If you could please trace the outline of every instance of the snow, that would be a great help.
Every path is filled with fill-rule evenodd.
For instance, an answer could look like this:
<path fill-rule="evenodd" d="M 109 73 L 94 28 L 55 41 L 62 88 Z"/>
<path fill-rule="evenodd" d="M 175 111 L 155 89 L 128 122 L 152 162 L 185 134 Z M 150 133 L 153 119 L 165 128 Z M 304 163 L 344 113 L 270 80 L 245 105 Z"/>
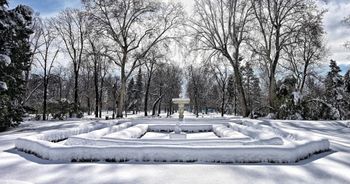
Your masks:
<path fill-rule="evenodd" d="M 11 60 L 9 56 L 2 54 L 0 54 L 0 62 L 4 63 L 6 67 L 7 66 L 10 64 L 11 64 Z"/>
<path fill-rule="evenodd" d="M 246 139 L 250 140 L 250 137 L 244 135 L 244 134 L 237 132 L 239 131 L 234 131 L 234 130 L 223 125 L 213 125 L 213 131 L 216 132 L 214 133 L 220 137 L 230 138 L 241 139 Z"/>
<path fill-rule="evenodd" d="M 212 132 L 203 132 L 201 133 L 187 133 L 186 136 L 187 139 L 218 139 L 218 137 Z M 143 136 L 142 135 L 141 139 L 169 139 L 169 134 L 167 133 L 149 132 L 148 132 Z"/>
<path fill-rule="evenodd" d="M 4 82 L 0 81 L 0 91 L 4 91 L 8 90 L 7 84 Z"/>
<path fill-rule="evenodd" d="M 147 132 L 148 126 L 149 125 L 145 125 L 139 124 L 141 125 L 136 125 L 126 129 L 110 134 L 102 137 L 104 138 L 119 139 L 123 139 L 138 138 L 140 137 Z"/>
<path fill-rule="evenodd" d="M 264 128 L 270 127 L 279 129 L 282 138 L 290 134 L 295 134 L 301 139 L 305 136 L 310 136 L 318 138 L 326 138 L 330 140 L 332 151 L 312 156 L 311 157 L 293 164 L 279 164 L 259 163 L 243 164 L 187 163 L 170 163 L 164 164 L 157 162 L 155 165 L 149 162 L 134 164 L 131 161 L 117 164 L 105 162 L 91 163 L 70 163 L 58 161 L 53 161 L 41 159 L 33 155 L 21 152 L 14 149 L 14 143 L 17 138 L 26 136 L 39 134 L 38 129 L 60 129 L 81 124 L 91 123 L 86 121 L 46 122 L 25 122 L 18 128 L 5 133 L 0 133 L 0 183 L 6 183 L 2 181 L 11 181 L 15 183 L 80 183 L 165 183 L 233 183 L 253 183 L 284 183 L 288 184 L 295 183 L 305 183 L 309 184 L 314 183 L 326 184 L 330 183 L 335 184 L 349 183 L 350 179 L 350 133 L 350 129 L 346 127 L 348 121 L 294 121 L 290 120 L 286 121 L 272 120 L 242 120 L 243 124 L 261 125 Z M 220 124 L 229 120 L 200 119 L 199 123 L 208 122 L 214 122 Z M 187 140 L 181 140 L 177 141 L 171 141 L 181 145 Z M 206 140 L 205 145 L 214 140 Z M 194 120 L 187 123 L 196 123 L 198 121 Z M 138 154 L 136 151 L 130 154 Z"/>
<path fill-rule="evenodd" d="M 294 91 L 293 93 L 292 91 L 294 105 L 298 105 L 302 100 L 303 96 L 302 95 L 299 91 Z"/>
<path fill-rule="evenodd" d="M 296 139 L 289 134 L 277 131 L 265 125 L 257 125 L 253 123 L 239 121 L 235 123 L 228 123 L 229 128 L 221 124 L 211 125 L 214 132 L 221 137 L 230 138 L 236 140 L 238 144 L 229 144 L 225 141 L 217 141 L 215 145 L 196 144 L 193 140 L 191 145 L 183 145 L 165 144 L 163 141 L 159 142 L 155 139 L 154 141 L 147 144 L 135 144 L 131 142 L 126 142 L 106 144 L 106 140 L 134 139 L 143 136 L 149 129 L 149 124 L 138 124 L 125 129 L 128 125 L 122 124 L 113 129 L 120 130 L 113 133 L 104 129 L 93 132 L 90 131 L 108 126 L 115 125 L 116 121 L 108 124 L 104 123 L 95 122 L 88 124 L 83 124 L 83 126 L 66 130 L 52 131 L 47 131 L 37 135 L 17 139 L 15 145 L 18 150 L 33 154 L 44 159 L 56 161 L 75 161 L 88 160 L 101 161 L 112 160 L 118 162 L 124 161 L 147 162 L 194 162 L 204 163 L 208 162 L 231 163 L 293 163 L 303 159 L 315 153 L 329 150 L 329 143 L 327 139 L 323 139 L 311 137 L 303 137 L 303 139 Z M 52 142 L 68 138 L 68 137 L 87 132 L 91 132 L 80 137 L 76 136 L 73 140 L 69 139 L 65 144 L 56 144 Z M 183 128 L 188 128 L 192 131 L 198 131 L 209 125 L 192 125 L 184 125 Z M 102 136 L 102 141 L 94 139 L 105 133 L 111 133 L 106 135 Z M 163 125 L 163 127 L 174 129 L 174 125 Z M 160 130 L 161 125 L 152 125 L 156 130 Z M 250 138 L 255 139 L 250 142 Z"/>
<path fill-rule="evenodd" d="M 76 128 L 65 129 L 61 130 L 53 130 L 45 131 L 40 134 L 39 134 L 32 138 L 41 140 L 50 141 L 57 141 L 61 140 L 66 139 L 71 136 L 80 134 L 92 131 L 93 130 L 94 130 L 107 127 L 114 125 L 118 123 L 118 121 L 111 121 L 107 123 L 104 123 L 96 121 L 87 124 L 83 124 Z"/>

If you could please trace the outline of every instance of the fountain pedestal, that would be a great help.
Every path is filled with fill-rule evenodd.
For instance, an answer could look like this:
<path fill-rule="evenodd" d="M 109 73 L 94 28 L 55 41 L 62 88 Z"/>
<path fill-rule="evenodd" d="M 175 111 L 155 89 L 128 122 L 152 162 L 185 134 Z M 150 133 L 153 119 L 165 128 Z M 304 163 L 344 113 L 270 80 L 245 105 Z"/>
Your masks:
<path fill-rule="evenodd" d="M 182 132 L 181 131 L 180 122 L 182 122 L 184 118 L 184 110 L 185 104 L 189 104 L 190 100 L 191 99 L 185 98 L 176 98 L 172 99 L 172 101 L 173 103 L 178 105 L 179 121 L 176 123 L 174 132 L 170 133 L 169 136 L 172 139 L 186 139 L 186 134 Z"/>

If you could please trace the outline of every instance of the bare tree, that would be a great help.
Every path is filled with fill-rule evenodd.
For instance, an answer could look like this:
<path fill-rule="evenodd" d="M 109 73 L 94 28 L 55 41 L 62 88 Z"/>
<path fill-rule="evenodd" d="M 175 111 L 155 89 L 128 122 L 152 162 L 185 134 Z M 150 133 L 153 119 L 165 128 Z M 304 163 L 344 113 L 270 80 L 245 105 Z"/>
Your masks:
<path fill-rule="evenodd" d="M 293 75 L 297 81 L 296 91 L 302 93 L 303 93 L 304 88 L 307 76 L 311 74 L 313 68 L 322 61 L 322 59 L 326 54 L 326 50 L 323 41 L 324 29 L 323 31 L 322 21 L 325 11 L 318 11 L 316 4 L 309 4 L 307 11 L 305 11 L 301 20 L 302 22 L 302 26 L 296 34 L 295 32 L 295 37 L 291 40 L 292 44 L 287 45 L 283 50 L 284 50 L 286 54 L 283 58 L 288 62 L 281 65 L 286 67 L 285 68 L 293 73 Z"/>
<path fill-rule="evenodd" d="M 273 109 L 275 108 L 276 88 L 276 70 L 279 63 L 284 48 L 294 42 L 290 42 L 302 25 L 302 14 L 305 9 L 305 0 L 251 0 L 252 3 L 257 25 L 257 32 L 255 41 L 252 45 L 252 50 L 262 58 L 264 62 L 264 72 L 268 74 L 269 89 L 268 94 L 269 106 Z"/>
<path fill-rule="evenodd" d="M 122 117 L 126 92 L 126 86 L 127 80 L 136 68 L 142 64 L 141 59 L 146 56 L 150 49 L 161 42 L 174 38 L 172 31 L 184 22 L 184 12 L 182 6 L 179 4 L 168 3 L 168 4 L 150 0 L 142 0 L 138 1 L 126 0 L 120 0 L 116 1 L 108 0 L 84 0 L 84 4 L 95 19 L 101 25 L 101 29 L 105 30 L 105 34 L 113 43 L 111 59 L 120 67 L 121 83 L 121 88 L 120 90 L 117 117 Z"/>
<path fill-rule="evenodd" d="M 223 117 L 225 113 L 226 105 L 226 97 L 227 91 L 226 93 L 229 76 L 228 66 L 223 62 L 223 58 L 218 57 L 214 59 L 218 62 L 210 64 L 211 70 L 211 71 L 216 82 L 220 89 L 221 103 L 221 109 L 220 107 L 221 112 L 221 116 Z"/>
<path fill-rule="evenodd" d="M 55 47 L 54 42 L 56 38 L 53 34 L 52 27 L 49 26 L 49 22 L 47 20 L 43 20 L 39 22 L 41 23 L 40 28 L 42 28 L 37 31 L 40 31 L 42 36 L 41 36 L 39 41 L 41 46 L 37 49 L 38 55 L 36 58 L 42 70 L 43 85 L 44 89 L 43 94 L 43 120 L 46 120 L 47 112 L 47 97 L 49 81 L 51 75 L 51 71 L 53 67 L 53 65 L 57 57 L 59 50 L 59 48 L 52 48 Z"/>
<path fill-rule="evenodd" d="M 235 80 L 237 84 L 237 88 L 241 98 L 240 98 L 243 116 L 248 116 L 249 110 L 247 107 L 246 95 L 243 88 L 242 82 L 242 78 L 240 70 L 240 63 L 242 60 L 241 52 L 242 46 L 248 38 L 248 24 L 252 18 L 252 9 L 250 3 L 244 0 L 196 0 L 195 7 L 195 15 L 191 21 L 192 25 L 190 25 L 195 32 L 195 38 L 198 44 L 203 48 L 200 49 L 213 51 L 213 55 L 219 53 L 224 56 L 225 56 L 232 66 L 234 71 Z"/>
<path fill-rule="evenodd" d="M 150 51 L 144 60 L 145 60 L 144 65 L 146 69 L 146 77 L 145 86 L 144 105 L 144 115 L 147 116 L 148 116 L 148 108 L 149 96 L 151 84 L 154 74 L 157 70 L 158 69 L 162 59 L 164 58 L 164 55 L 160 54 L 157 54 L 157 51 L 153 49 L 153 50 Z"/>
<path fill-rule="evenodd" d="M 66 50 L 71 60 L 73 66 L 74 80 L 74 113 L 78 113 L 79 103 L 79 91 L 78 86 L 79 78 L 79 74 L 81 66 L 87 33 L 90 28 L 88 24 L 89 22 L 86 13 L 76 9 L 67 9 L 62 11 L 59 15 L 52 20 L 54 26 L 57 33 L 63 41 Z"/>
<path fill-rule="evenodd" d="M 99 117 L 99 112 L 103 109 L 99 109 L 99 107 L 103 105 L 100 101 L 101 97 L 102 98 L 100 93 L 99 82 L 102 77 L 105 77 L 100 75 L 102 67 L 102 64 L 107 64 L 102 62 L 104 61 L 102 60 L 106 59 L 106 48 L 100 35 L 101 33 L 99 30 L 95 29 L 90 29 L 88 33 L 87 38 L 89 46 L 87 49 L 87 53 L 88 57 L 92 59 L 93 65 L 93 75 L 94 81 L 95 101 L 95 109 L 94 111 L 95 117 Z M 102 90 L 102 85 L 101 87 L 101 92 Z M 103 83 L 102 81 L 101 79 L 101 83 Z M 102 116 L 101 114 L 100 112 L 100 116 Z"/>
<path fill-rule="evenodd" d="M 30 87 L 29 79 L 30 79 L 31 70 L 33 67 L 35 59 L 38 53 L 38 49 L 42 44 L 42 42 L 39 42 L 42 36 L 41 25 L 42 20 L 40 18 L 37 14 L 33 19 L 33 21 L 32 28 L 34 32 L 35 33 L 30 36 L 29 42 L 31 46 L 32 53 L 30 61 L 28 64 L 29 64 L 29 68 L 26 72 L 25 70 L 26 91 L 26 97 L 23 101 L 23 104 L 25 104 L 31 97 L 34 93 L 42 84 L 41 82 L 39 83 L 33 88 Z"/>

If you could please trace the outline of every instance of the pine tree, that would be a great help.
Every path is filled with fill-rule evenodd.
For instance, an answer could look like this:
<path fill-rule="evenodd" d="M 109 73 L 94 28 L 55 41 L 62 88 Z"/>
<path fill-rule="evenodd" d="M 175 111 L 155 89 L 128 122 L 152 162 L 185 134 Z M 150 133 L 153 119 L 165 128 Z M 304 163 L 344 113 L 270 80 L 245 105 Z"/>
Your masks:
<path fill-rule="evenodd" d="M 344 110 L 345 110 L 344 115 L 345 113 L 345 117 L 343 118 L 349 119 L 350 117 L 350 67 L 349 69 L 345 75 L 344 78 L 344 83 L 345 97 L 344 95 L 345 99 L 345 106 L 346 106 Z"/>
<path fill-rule="evenodd" d="M 7 10 L 7 0 L 1 0 L 0 3 L 0 71 L 0 81 L 2 90 L 0 90 L 0 129 L 4 130 L 8 127 L 18 125 L 21 120 L 22 122 L 22 117 L 25 111 L 22 103 L 25 90 L 24 72 L 28 70 L 30 58 L 32 54 L 30 50 L 29 37 L 32 32 L 30 26 L 32 23 L 32 11 L 29 7 L 21 5 L 12 10 Z"/>
<path fill-rule="evenodd" d="M 345 75 L 344 78 L 344 84 L 345 92 L 350 93 L 350 68 Z"/>
<path fill-rule="evenodd" d="M 330 109 L 329 115 L 330 116 L 326 118 L 335 119 L 340 119 L 342 115 L 342 108 L 344 101 L 344 96 L 343 98 L 344 92 L 344 87 L 343 89 L 344 82 L 342 77 L 340 74 L 341 71 L 339 67 L 334 60 L 331 60 L 329 66 L 331 70 L 328 73 L 325 80 L 325 88 L 326 92 L 325 96 L 326 98 L 326 102 L 333 106 L 336 109 Z"/>
<path fill-rule="evenodd" d="M 139 112 L 140 110 L 140 106 L 141 106 L 143 93 L 142 72 L 141 67 L 138 72 L 137 79 L 136 78 L 135 97 L 136 101 L 137 99 L 136 106 L 136 111 Z"/>
<path fill-rule="evenodd" d="M 259 83 L 260 83 L 259 79 L 255 76 L 253 69 L 250 63 L 249 62 L 243 67 L 242 68 L 242 72 L 244 87 L 244 89 L 247 95 L 247 101 L 248 107 L 251 113 L 252 113 L 254 109 L 258 107 L 260 104 L 260 96 L 261 91 Z"/>
<path fill-rule="evenodd" d="M 236 93 L 235 89 L 236 91 L 235 85 L 234 76 L 232 73 L 229 77 L 227 86 L 227 90 L 226 90 L 228 94 L 227 93 L 228 99 L 228 104 L 230 105 L 231 109 L 230 108 L 231 113 L 237 114 L 236 107 L 237 109 L 237 102 Z M 233 110 L 234 112 L 231 111 Z"/>

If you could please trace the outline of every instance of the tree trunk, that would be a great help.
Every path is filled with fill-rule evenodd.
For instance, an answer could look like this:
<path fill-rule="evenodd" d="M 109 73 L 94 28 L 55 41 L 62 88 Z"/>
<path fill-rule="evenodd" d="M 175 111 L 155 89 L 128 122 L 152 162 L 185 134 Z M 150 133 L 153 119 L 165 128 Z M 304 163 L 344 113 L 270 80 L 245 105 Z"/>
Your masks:
<path fill-rule="evenodd" d="M 237 113 L 237 97 L 236 88 L 234 91 L 234 114 L 236 117 Z"/>
<path fill-rule="evenodd" d="M 301 84 L 299 89 L 300 93 L 304 93 L 303 92 L 304 87 L 307 74 L 306 73 L 308 68 L 309 62 L 309 60 L 305 61 L 305 63 L 303 73 Z"/>
<path fill-rule="evenodd" d="M 88 115 L 91 115 L 91 101 L 89 96 L 87 96 L 87 101 L 88 111 Z"/>
<path fill-rule="evenodd" d="M 247 101 L 245 92 L 243 86 L 239 63 L 240 63 L 240 53 L 239 46 L 237 46 L 235 50 L 234 57 L 234 59 L 231 57 L 229 53 L 225 53 L 225 57 L 229 60 L 234 70 L 234 74 L 235 80 L 237 87 L 238 92 L 240 96 L 240 103 L 242 110 L 242 114 L 245 118 L 246 117 L 249 115 L 249 110 L 247 106 Z"/>
<path fill-rule="evenodd" d="M 44 76 L 44 92 L 43 107 L 43 120 L 46 120 L 47 112 L 47 79 L 46 72 L 43 73 L 45 73 Z"/>
<path fill-rule="evenodd" d="M 76 68 L 74 73 L 75 75 L 74 93 L 74 112 L 76 116 L 78 113 L 78 109 L 79 107 L 78 102 L 79 104 L 78 100 L 79 102 L 78 95 L 78 82 L 79 72 L 77 70 Z"/>
<path fill-rule="evenodd" d="M 117 112 L 117 118 L 122 118 L 123 116 L 123 111 L 125 104 L 126 91 L 127 79 L 125 73 L 126 73 L 125 68 L 125 63 L 127 63 L 127 51 L 125 50 L 124 49 L 123 53 L 121 69 L 121 85 L 119 97 L 119 100 Z"/>
<path fill-rule="evenodd" d="M 225 105 L 225 85 L 223 85 L 222 91 L 223 95 L 222 93 L 223 96 L 222 97 L 221 112 L 221 116 L 224 117 L 225 109 L 224 111 Z"/>
<path fill-rule="evenodd" d="M 94 111 L 96 119 L 98 117 L 99 109 L 99 96 L 98 81 L 97 61 L 95 59 L 94 64 L 94 80 L 95 96 L 95 111 Z"/>
<path fill-rule="evenodd" d="M 197 94 L 195 97 L 195 114 L 198 119 L 199 116 L 199 106 L 197 96 L 196 98 Z"/>
<path fill-rule="evenodd" d="M 152 110 L 152 116 L 155 116 L 157 104 L 159 104 L 159 103 L 163 97 L 163 95 L 162 95 L 153 103 Z"/>
<path fill-rule="evenodd" d="M 269 92 L 268 96 L 269 100 L 269 105 L 271 108 L 270 107 L 270 112 L 274 112 L 275 110 L 275 102 L 274 104 L 276 96 L 275 94 L 276 88 L 275 74 L 273 73 L 273 74 L 271 73 L 269 79 Z M 270 72 L 274 72 L 275 71 L 270 71 Z"/>
<path fill-rule="evenodd" d="M 241 105 L 240 103 L 242 110 L 242 114 L 245 118 L 246 117 L 249 115 L 249 110 L 248 110 L 246 97 L 242 82 L 241 74 L 240 72 L 238 63 L 236 63 L 235 62 L 233 67 L 234 69 L 234 74 L 236 81 L 237 86 L 239 95 L 240 95 L 240 99 Z M 239 58 L 238 54 L 236 57 L 237 62 L 238 62 Z"/>
<path fill-rule="evenodd" d="M 124 103 L 125 98 L 126 88 L 126 80 L 124 74 L 122 74 L 121 79 L 121 86 L 120 90 L 118 107 L 117 112 L 117 116 L 118 118 L 122 118 L 123 116 L 123 112 L 125 101 Z"/>
<path fill-rule="evenodd" d="M 149 91 L 151 80 L 151 75 L 150 75 L 147 81 L 146 90 L 145 90 L 144 105 L 144 115 L 147 116 L 148 116 L 148 111 L 147 113 L 148 109 L 148 103 L 149 95 Z"/>
<path fill-rule="evenodd" d="M 273 110 L 275 113 L 276 106 L 275 102 L 276 98 L 276 83 L 275 74 L 276 70 L 280 55 L 280 34 L 280 27 L 277 27 L 276 30 L 276 36 L 275 45 L 276 53 L 274 58 L 271 64 L 270 69 L 269 84 L 270 82 L 269 89 L 269 104 L 271 108 L 270 107 L 270 112 Z"/>
<path fill-rule="evenodd" d="M 99 118 L 102 118 L 102 114 L 103 100 L 102 102 L 103 92 L 102 94 L 104 83 L 104 79 L 102 76 L 100 90 L 99 99 L 100 97 L 99 102 L 99 110 L 100 114 L 99 112 Z"/>

